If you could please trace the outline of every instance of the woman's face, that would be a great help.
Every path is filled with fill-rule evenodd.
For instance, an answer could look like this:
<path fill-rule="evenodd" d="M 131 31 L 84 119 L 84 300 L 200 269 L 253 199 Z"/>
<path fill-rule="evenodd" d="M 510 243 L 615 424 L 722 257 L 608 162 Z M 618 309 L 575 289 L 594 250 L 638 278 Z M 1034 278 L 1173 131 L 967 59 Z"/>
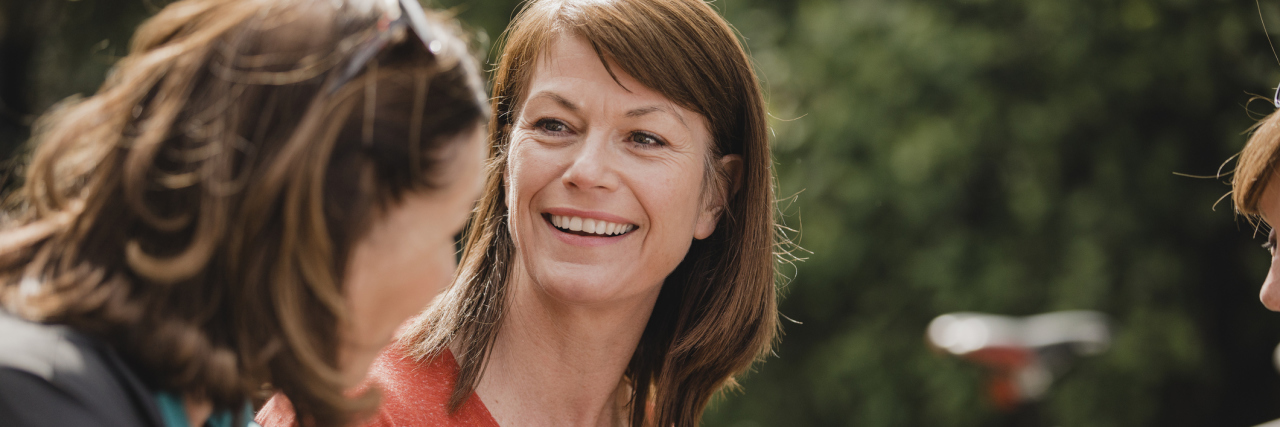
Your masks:
<path fill-rule="evenodd" d="M 401 201 L 384 212 L 376 213 L 369 230 L 353 247 L 345 277 L 345 293 L 351 321 L 341 331 L 342 349 L 339 353 L 344 375 L 352 386 L 362 380 L 375 357 L 390 340 L 401 323 L 424 308 L 451 280 L 456 267 L 454 237 L 463 226 L 483 185 L 484 133 L 479 128 L 459 135 L 453 160 L 445 163 L 446 187 L 430 191 L 406 193 Z"/>
<path fill-rule="evenodd" d="M 576 304 L 596 304 L 656 297 L 663 281 L 685 256 L 693 239 L 707 238 L 715 228 L 719 209 L 703 189 L 711 138 L 704 118 L 679 106 L 621 71 L 620 66 L 610 64 L 617 77 L 616 83 L 589 44 L 580 37 L 564 35 L 547 47 L 537 65 L 511 134 L 506 184 L 510 225 L 520 262 L 537 288 L 559 301 Z M 725 163 L 736 161 L 736 156 L 726 156 Z"/>
<path fill-rule="evenodd" d="M 1277 282 L 1280 278 L 1280 248 L 1277 248 L 1277 235 L 1273 228 L 1268 237 L 1268 242 L 1272 256 L 1270 269 L 1260 292 L 1260 299 L 1267 308 L 1273 311 L 1280 311 L 1280 286 Z M 1260 201 L 1259 208 L 1264 221 L 1274 227 L 1280 224 L 1280 174 L 1273 174 L 1266 186 Z"/>

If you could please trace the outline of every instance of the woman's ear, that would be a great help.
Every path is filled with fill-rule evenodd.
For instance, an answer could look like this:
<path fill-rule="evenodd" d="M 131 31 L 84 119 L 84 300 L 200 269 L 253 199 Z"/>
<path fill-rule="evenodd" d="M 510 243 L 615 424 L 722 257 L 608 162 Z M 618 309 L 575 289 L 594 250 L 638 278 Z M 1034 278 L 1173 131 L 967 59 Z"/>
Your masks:
<path fill-rule="evenodd" d="M 726 201 L 738 192 L 742 182 L 742 168 L 743 162 L 740 155 L 733 154 L 723 156 L 720 160 L 722 171 L 724 171 L 726 179 L 729 181 L 726 184 L 728 191 L 724 193 L 724 201 Z"/>
<path fill-rule="evenodd" d="M 719 175 L 712 183 L 717 187 L 712 189 L 710 200 L 703 207 L 695 227 L 694 238 L 700 240 L 709 237 L 714 231 L 723 212 L 725 203 L 740 189 L 742 178 L 742 160 L 740 155 L 731 154 L 723 156 L 719 159 Z"/>

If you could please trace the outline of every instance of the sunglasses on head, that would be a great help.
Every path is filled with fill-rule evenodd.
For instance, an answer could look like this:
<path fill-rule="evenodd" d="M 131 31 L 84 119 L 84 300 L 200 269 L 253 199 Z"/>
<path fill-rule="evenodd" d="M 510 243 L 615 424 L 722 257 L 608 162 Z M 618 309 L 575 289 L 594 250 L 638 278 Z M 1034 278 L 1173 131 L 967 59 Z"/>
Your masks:
<path fill-rule="evenodd" d="M 377 22 L 377 31 L 370 39 L 363 42 L 356 48 L 350 60 L 339 75 L 330 85 L 329 92 L 334 92 L 349 82 L 361 73 L 377 55 L 393 41 L 402 36 L 402 32 L 406 30 L 411 31 L 423 45 L 427 53 L 433 57 L 443 49 L 443 42 L 437 39 L 431 30 L 425 12 L 416 0 L 385 0 L 389 2 L 398 2 L 398 8 L 393 8 Z"/>
<path fill-rule="evenodd" d="M 1278 108 L 1280 108 L 1280 86 L 1278 86 L 1275 94 L 1273 97 L 1273 104 Z"/>

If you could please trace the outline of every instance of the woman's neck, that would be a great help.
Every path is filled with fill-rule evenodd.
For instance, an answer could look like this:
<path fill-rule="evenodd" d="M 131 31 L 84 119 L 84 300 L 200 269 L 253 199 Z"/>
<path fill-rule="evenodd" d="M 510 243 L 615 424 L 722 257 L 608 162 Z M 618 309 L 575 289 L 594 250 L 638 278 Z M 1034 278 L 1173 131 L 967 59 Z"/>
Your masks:
<path fill-rule="evenodd" d="M 500 425 L 558 426 L 613 426 L 630 417 L 623 410 L 629 396 L 629 386 L 623 382 L 623 375 L 640 339 L 658 295 L 613 304 L 587 306 L 564 303 L 544 294 L 519 267 L 511 288 L 510 304 L 499 331 L 486 369 L 477 388 L 478 395 Z"/>
<path fill-rule="evenodd" d="M 186 396 L 184 400 L 184 409 L 188 418 L 189 426 L 196 427 L 203 426 L 211 415 L 213 410 L 213 406 L 211 401 L 207 399 L 202 399 L 194 398 L 190 396 Z"/>

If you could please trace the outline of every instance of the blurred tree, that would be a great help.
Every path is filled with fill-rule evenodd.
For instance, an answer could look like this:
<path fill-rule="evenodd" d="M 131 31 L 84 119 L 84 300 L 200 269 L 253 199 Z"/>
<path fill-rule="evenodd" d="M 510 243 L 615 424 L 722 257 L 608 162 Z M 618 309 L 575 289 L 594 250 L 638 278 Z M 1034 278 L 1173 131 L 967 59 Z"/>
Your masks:
<path fill-rule="evenodd" d="M 783 193 L 804 191 L 793 208 L 812 258 L 800 266 L 782 310 L 804 324 L 789 326 L 778 356 L 747 382 L 745 395 L 727 399 L 708 420 L 727 425 L 987 426 L 1000 419 L 984 395 L 978 369 L 928 352 L 920 335 L 931 317 L 951 311 L 981 311 L 1019 315 L 1062 309 L 1095 309 L 1111 314 L 1118 334 L 1109 354 L 1083 362 L 1048 395 L 1050 419 L 1062 426 L 1250 426 L 1280 416 L 1280 379 L 1267 362 L 1280 332 L 1255 299 L 1266 257 L 1249 242 L 1250 225 L 1232 218 L 1229 203 L 1209 208 L 1228 189 L 1217 180 L 1179 178 L 1173 172 L 1212 174 L 1245 140 L 1238 134 L 1250 124 L 1244 90 L 1269 93 L 1280 68 L 1272 58 L 1253 5 L 1218 2 L 845 0 L 719 4 L 748 40 L 771 93 Z"/>
<path fill-rule="evenodd" d="M 6 156 L 23 143 L 29 135 L 30 126 L 38 115 L 62 99 L 78 93 L 91 94 L 103 80 L 107 71 L 119 57 L 124 55 L 134 28 L 148 16 L 158 10 L 163 1 L 139 0 L 117 1 L 89 0 L 52 0 L 46 1 L 0 0 L 0 156 Z"/>
<path fill-rule="evenodd" d="M 1253 5 L 1218 1 L 802 0 L 791 2 L 720 0 L 713 4 L 743 33 L 765 81 L 770 100 L 782 194 L 800 196 L 781 205 L 812 257 L 789 272 L 782 312 L 802 323 L 789 325 L 777 355 L 746 379 L 743 391 L 727 394 L 705 418 L 709 426 L 989 426 L 1001 419 L 983 393 L 982 372 L 976 367 L 929 352 L 921 336 L 931 318 L 951 311 L 982 311 L 1018 315 L 1064 309 L 1095 309 L 1111 314 L 1118 334 L 1107 354 L 1083 361 L 1048 394 L 1049 418 L 1059 426 L 1247 426 L 1280 417 L 1280 377 L 1270 365 L 1271 350 L 1280 339 L 1280 318 L 1265 312 L 1255 297 L 1267 261 L 1249 224 L 1232 216 L 1229 204 L 1211 205 L 1229 189 L 1222 180 L 1175 177 L 1174 172 L 1210 175 L 1242 145 L 1250 121 L 1247 92 L 1268 94 L 1280 75 Z M 31 114 L 74 92 L 91 93 L 114 56 L 122 55 L 128 32 L 163 0 L 0 1 L 0 149 L 15 145 Z M 478 50 L 488 52 L 518 3 L 514 0 L 439 0 L 472 28 Z M 1280 23 L 1280 7 L 1268 3 L 1261 8 L 1269 22 Z M 1252 105 L 1257 116 L 1273 108 L 1264 102 Z"/>

